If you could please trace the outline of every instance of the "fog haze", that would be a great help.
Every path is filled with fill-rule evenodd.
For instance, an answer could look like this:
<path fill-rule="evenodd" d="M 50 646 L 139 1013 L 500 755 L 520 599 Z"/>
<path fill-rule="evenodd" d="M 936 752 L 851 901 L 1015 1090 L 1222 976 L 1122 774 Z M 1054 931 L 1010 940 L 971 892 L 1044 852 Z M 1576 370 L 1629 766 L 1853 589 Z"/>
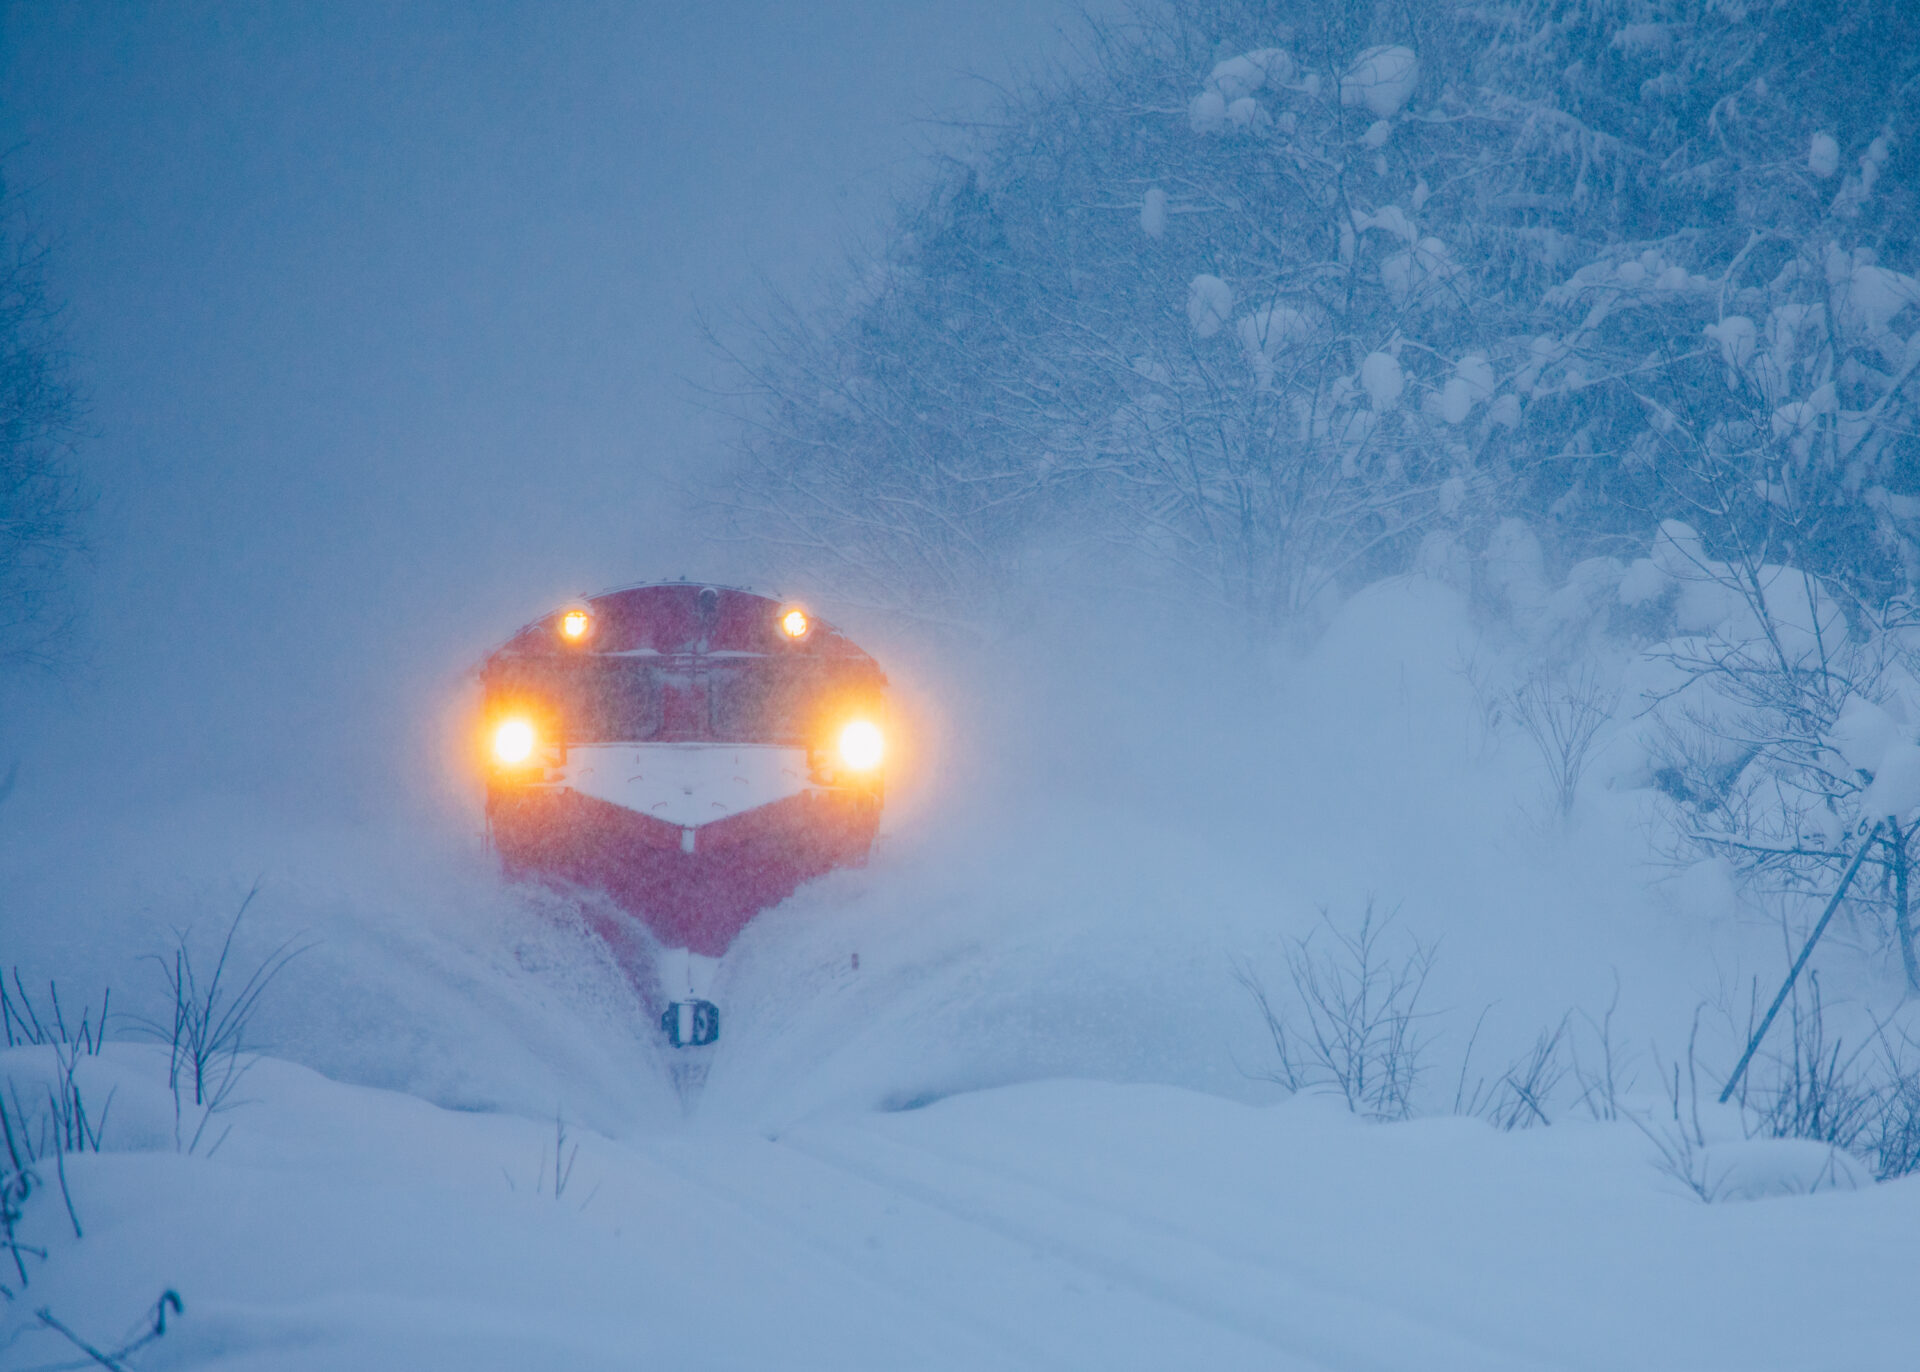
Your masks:
<path fill-rule="evenodd" d="M 86 622 L 70 671 L 29 685 L 5 745 L 25 758 L 19 800 L 38 809 L 135 803 L 204 788 L 350 804 L 408 781 L 438 745 L 421 746 L 478 653 L 562 595 L 661 574 L 751 580 L 751 552 L 714 546 L 687 518 L 679 491 L 699 481 L 722 451 L 699 391 L 719 378 L 699 325 L 783 292 L 806 296 L 925 172 L 924 153 L 944 136 L 925 116 L 980 108 L 990 79 L 1043 57 L 1067 7 L 997 1 L 930 5 L 102 7 L 21 5 L 7 10 L 1 106 L 9 185 L 53 250 L 49 271 L 91 401 L 83 463 L 98 491 Z"/>

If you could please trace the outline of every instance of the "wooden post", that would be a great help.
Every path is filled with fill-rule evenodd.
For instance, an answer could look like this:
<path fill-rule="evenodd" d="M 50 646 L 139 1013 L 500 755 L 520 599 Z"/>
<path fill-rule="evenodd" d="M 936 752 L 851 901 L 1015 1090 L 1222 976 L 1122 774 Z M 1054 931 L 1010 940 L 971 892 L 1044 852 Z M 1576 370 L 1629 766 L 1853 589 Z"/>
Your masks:
<path fill-rule="evenodd" d="M 1727 1103 L 1743 1076 L 1757 1047 L 1762 1040 L 1859 870 L 1886 820 L 1877 821 L 1863 839 L 1833 896 L 1793 965 L 1786 980 L 1747 1046 L 1738 1064 L 1718 1099 L 1721 1104 Z"/>
<path fill-rule="evenodd" d="M 1913 830 L 1902 831 L 1894 817 L 1890 816 L 1886 822 L 1889 830 L 1889 846 L 1892 851 L 1895 892 L 1895 927 L 1899 939 L 1904 970 L 1910 991 L 1920 992 L 1920 967 L 1917 963 L 1910 918 L 1909 891 L 1909 859 L 1908 846 Z"/>

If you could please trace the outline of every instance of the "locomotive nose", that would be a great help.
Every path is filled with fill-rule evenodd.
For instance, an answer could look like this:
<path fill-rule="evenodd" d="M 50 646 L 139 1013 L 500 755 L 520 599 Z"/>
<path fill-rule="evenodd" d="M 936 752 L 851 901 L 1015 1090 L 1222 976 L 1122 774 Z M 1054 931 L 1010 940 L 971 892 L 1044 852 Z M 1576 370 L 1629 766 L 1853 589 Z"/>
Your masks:
<path fill-rule="evenodd" d="M 487 833 L 508 874 L 597 891 L 647 927 L 663 947 L 717 959 L 756 912 L 785 900 L 801 883 L 865 859 L 877 835 L 886 769 L 910 742 L 890 737 L 886 679 L 874 659 L 804 604 L 682 580 L 628 588 L 553 607 L 485 659 L 470 757 L 485 783 Z M 677 1047 L 709 1043 L 717 1029 L 710 1004 L 690 985 L 666 1031 Z"/>

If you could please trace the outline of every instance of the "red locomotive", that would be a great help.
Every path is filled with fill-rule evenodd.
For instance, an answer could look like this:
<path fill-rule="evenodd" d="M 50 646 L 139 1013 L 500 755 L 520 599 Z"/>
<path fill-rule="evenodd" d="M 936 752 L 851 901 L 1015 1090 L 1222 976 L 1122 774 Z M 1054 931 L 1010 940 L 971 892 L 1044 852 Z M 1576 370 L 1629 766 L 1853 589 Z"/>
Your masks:
<path fill-rule="evenodd" d="M 701 982 L 754 914 L 788 897 L 801 882 L 864 859 L 876 835 L 881 804 L 886 679 L 870 656 L 800 606 L 728 587 L 676 582 L 618 590 L 570 604 L 527 626 L 487 659 L 481 673 L 489 830 L 508 874 L 596 889 L 642 923 L 679 962 L 669 969 L 664 1028 L 676 1047 L 709 1043 L 718 1035 L 718 1015 Z M 684 996 L 673 974 L 684 970 Z"/>

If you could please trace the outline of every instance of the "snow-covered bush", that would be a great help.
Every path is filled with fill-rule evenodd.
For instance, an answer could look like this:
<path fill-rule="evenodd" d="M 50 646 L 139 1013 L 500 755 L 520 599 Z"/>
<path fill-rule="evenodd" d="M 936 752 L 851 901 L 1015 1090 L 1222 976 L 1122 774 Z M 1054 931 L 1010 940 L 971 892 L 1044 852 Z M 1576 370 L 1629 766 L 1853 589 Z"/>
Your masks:
<path fill-rule="evenodd" d="M 1612 1007 L 1600 1019 L 1569 1012 L 1492 1077 L 1475 1072 L 1475 1056 L 1490 1006 L 1467 1032 L 1451 1104 L 1420 1088 L 1436 1048 L 1463 1025 L 1459 1012 L 1424 1009 L 1422 1000 L 1437 950 L 1414 939 L 1387 939 L 1392 922 L 1368 906 L 1357 921 L 1343 924 L 1323 909 L 1319 927 L 1283 947 L 1284 977 L 1269 981 L 1247 960 L 1236 971 L 1272 1041 L 1273 1057 L 1259 1072 L 1293 1092 L 1332 1092 L 1355 1114 L 1379 1122 L 1436 1112 L 1475 1117 L 1506 1131 L 1554 1125 L 1581 1112 L 1596 1122 L 1632 1124 L 1648 1139 L 1654 1164 L 1696 1197 L 1711 1202 L 1855 1187 L 1920 1172 L 1920 1049 L 1885 1023 L 1838 1016 L 1824 1006 L 1817 976 L 1793 992 L 1779 1032 L 1758 1054 L 1730 1102 L 1713 1101 L 1728 1066 L 1703 1056 L 1698 1041 L 1707 1006 L 1698 1007 L 1684 1059 L 1624 1051 L 1614 1038 Z M 1841 1023 L 1863 1027 L 1850 1038 Z"/>
<path fill-rule="evenodd" d="M 66 1176 L 65 1155 L 98 1150 L 111 1098 L 90 1104 L 80 1079 L 82 1065 L 101 1051 L 110 997 L 104 995 L 97 1014 L 89 1007 L 71 1027 L 60 1004 L 57 985 L 50 985 L 45 999 L 37 1005 L 15 967 L 11 991 L 0 975 L 0 1033 L 4 1033 L 5 1049 L 0 1051 L 0 1182 L 0 1248 L 5 1250 L 21 1289 L 30 1284 L 26 1258 L 32 1251 L 16 1237 L 28 1201 L 46 1185 L 45 1171 L 52 1171 L 76 1238 L 82 1231 Z M 0 1295 L 11 1301 L 16 1294 L 10 1285 L 0 1281 Z"/>
<path fill-rule="evenodd" d="M 1819 1145 L 1846 1156 L 1848 1168 L 1880 1180 L 1896 1179 L 1920 1170 L 1920 1064 L 1912 1041 L 1888 1026 L 1856 1015 L 1841 1018 L 1825 1005 L 1817 974 L 1793 989 L 1779 1031 L 1741 1079 L 1731 1104 L 1741 1137 L 1752 1140 L 1790 1140 Z M 1702 1113 L 1697 1065 L 1689 1048 L 1687 1110 L 1680 1109 L 1676 1074 L 1674 1119 Z M 1859 1024 L 1861 1032 L 1851 1039 L 1839 1024 Z M 1694 1124 L 1695 1147 L 1708 1143 Z"/>
<path fill-rule="evenodd" d="M 1352 1112 L 1374 1119 L 1405 1119 L 1411 1114 L 1429 1040 L 1420 1000 L 1433 963 L 1434 947 L 1412 939 L 1390 946 L 1382 941 L 1394 918 L 1379 915 L 1370 902 L 1355 925 L 1345 929 L 1323 908 L 1319 927 L 1289 944 L 1284 953 L 1291 996 L 1272 994 L 1250 965 L 1239 968 L 1239 980 L 1255 1002 L 1271 1037 L 1276 1058 L 1271 1077 L 1291 1091 L 1324 1089 L 1338 1092 Z"/>
<path fill-rule="evenodd" d="M 1576 1071 L 1577 1063 L 1568 1060 L 1570 1017 L 1564 1017 L 1556 1026 L 1537 1035 L 1532 1046 L 1493 1081 L 1481 1077 L 1469 1088 L 1466 1080 L 1472 1061 L 1474 1042 L 1470 1039 L 1458 1076 L 1453 1114 L 1478 1117 L 1505 1131 L 1553 1124 L 1557 1089 Z"/>
<path fill-rule="evenodd" d="M 1868 607 L 1804 568 L 1760 561 L 1757 550 L 1735 546 L 1724 559 L 1714 556 L 1695 529 L 1667 520 L 1646 556 L 1618 571 L 1617 595 L 1639 634 L 1625 672 L 1624 697 L 1631 717 L 1611 742 L 1611 781 L 1616 785 L 1657 787 L 1670 803 L 1670 854 L 1680 865 L 1712 865 L 1734 876 L 1752 896 L 1796 905 L 1828 899 L 1860 845 L 1870 842 L 1869 872 L 1849 893 L 1852 909 L 1881 917 L 1888 941 L 1898 943 L 1911 980 L 1916 978 L 1907 897 L 1911 839 L 1920 802 L 1920 637 L 1903 602 Z"/>
<path fill-rule="evenodd" d="M 1882 1094 L 1881 1108 L 1869 1131 L 1868 1143 L 1880 1177 L 1886 1179 L 1908 1176 L 1920 1172 L 1920 1069 L 1904 1065 L 1891 1073 Z"/>
<path fill-rule="evenodd" d="M 166 1052 L 106 1042 L 110 995 L 73 1018 L 52 983 L 43 997 L 31 994 L 16 968 L 10 985 L 0 983 L 0 1225 L 0 1260 L 11 1272 L 0 1278 L 0 1348 L 17 1347 L 27 1335 L 63 1340 L 82 1358 L 43 1366 L 129 1366 L 128 1358 L 167 1334 L 169 1319 L 185 1312 L 179 1293 L 166 1289 L 131 1329 L 116 1338 L 74 1328 L 43 1303 L 30 1313 L 20 1296 L 33 1284 L 34 1264 L 50 1260 L 48 1218 L 30 1207 L 52 1207 L 51 1189 L 75 1244 L 85 1239 L 80 1206 L 68 1176 L 67 1155 L 174 1148 L 182 1152 L 217 1151 L 221 1138 L 207 1139 L 209 1121 L 236 1103 L 232 1093 L 252 1060 L 244 1047 L 248 1028 L 269 985 L 298 949 L 284 944 L 248 972 L 234 963 L 234 936 L 247 907 L 242 904 L 210 964 L 196 964 L 190 935 L 179 933 L 172 954 L 159 960 L 171 1002 L 171 1022 L 144 1026 L 166 1045 Z M 31 1243 L 20 1236 L 28 1222 L 40 1226 Z M 570 1163 L 555 1172 L 562 1189 Z"/>
<path fill-rule="evenodd" d="M 1920 989 L 1909 897 L 1913 832 L 1920 821 L 1920 626 L 1904 599 L 1868 604 L 1825 577 L 1736 543 L 1718 556 L 1700 532 L 1677 520 L 1663 521 L 1640 558 L 1584 558 L 1554 586 L 1542 545 L 1518 519 L 1497 526 L 1475 568 L 1486 635 L 1500 649 L 1468 666 L 1490 736 L 1524 735 L 1543 761 L 1551 795 L 1564 815 L 1589 772 L 1610 789 L 1658 791 L 1667 821 L 1655 844 L 1683 874 L 1675 896 L 1720 912 L 1741 891 L 1751 908 L 1796 922 L 1826 901 L 1865 842 L 1865 873 L 1847 893 L 1852 927 L 1878 931 L 1899 953 L 1911 984 Z"/>
<path fill-rule="evenodd" d="M 1593 664 L 1584 663 L 1570 672 L 1547 669 L 1536 670 L 1511 694 L 1513 716 L 1534 745 L 1548 772 L 1553 800 L 1562 817 L 1570 816 L 1599 733 L 1611 721 L 1620 693 Z"/>
<path fill-rule="evenodd" d="M 170 955 L 154 958 L 165 981 L 171 1013 L 169 1022 L 147 1022 L 141 1027 L 168 1047 L 168 1083 L 174 1106 L 174 1141 L 177 1149 L 193 1154 L 204 1142 L 217 1149 L 220 1139 L 207 1136 L 210 1123 L 234 1103 L 233 1094 L 251 1062 L 246 1039 L 262 998 L 278 974 L 305 949 L 289 938 L 247 971 L 233 964 L 235 936 L 257 892 L 257 886 L 242 902 L 210 963 L 196 960 L 190 931 L 178 931 Z"/>

